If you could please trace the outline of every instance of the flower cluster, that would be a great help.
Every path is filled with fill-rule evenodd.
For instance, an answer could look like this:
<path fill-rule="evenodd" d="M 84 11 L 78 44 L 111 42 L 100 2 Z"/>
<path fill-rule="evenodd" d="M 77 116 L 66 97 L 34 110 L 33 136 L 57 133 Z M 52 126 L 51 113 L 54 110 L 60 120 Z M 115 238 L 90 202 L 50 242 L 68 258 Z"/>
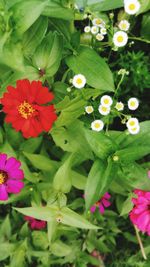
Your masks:
<path fill-rule="evenodd" d="M 122 47 L 126 45 L 128 41 L 128 36 L 126 32 L 129 30 L 130 26 L 130 25 L 129 21 L 125 20 L 121 20 L 118 25 L 119 30 L 114 33 L 113 38 L 113 42 L 116 47 Z M 138 0 L 124 0 L 124 8 L 126 13 L 130 15 L 134 15 L 135 14 L 139 11 L 140 7 L 140 4 Z"/>
<path fill-rule="evenodd" d="M 11 193 L 15 194 L 19 193 L 24 186 L 24 184 L 22 181 L 23 177 L 24 179 L 24 174 L 22 170 L 20 169 L 21 163 L 21 162 L 17 160 L 13 157 L 8 158 L 6 154 L 0 154 L 0 199 L 1 201 L 5 201 L 8 200 L 8 193 Z"/>
<path fill-rule="evenodd" d="M 133 209 L 132 210 L 129 215 L 130 217 L 130 219 L 135 226 L 144 233 L 145 231 L 150 237 L 150 192 L 145 191 L 136 189 L 134 192 L 136 194 L 136 198 L 133 198 L 132 201 L 134 205 Z"/>
<path fill-rule="evenodd" d="M 104 37 L 107 33 L 106 25 L 104 20 L 100 18 L 94 18 L 92 21 L 92 26 L 85 26 L 84 31 L 86 33 L 91 33 L 94 37 L 95 35 L 96 40 L 101 41 L 105 38 Z"/>

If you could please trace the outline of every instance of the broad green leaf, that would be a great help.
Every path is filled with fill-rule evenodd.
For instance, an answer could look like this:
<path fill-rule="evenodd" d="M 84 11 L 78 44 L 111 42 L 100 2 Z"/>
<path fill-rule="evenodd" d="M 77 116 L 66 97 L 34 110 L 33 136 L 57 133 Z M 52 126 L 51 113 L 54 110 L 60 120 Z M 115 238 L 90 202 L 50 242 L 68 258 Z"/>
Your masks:
<path fill-rule="evenodd" d="M 0 145 L 0 152 L 2 153 L 6 153 L 7 150 L 7 155 L 10 157 L 16 157 L 16 153 L 12 147 L 8 142 L 7 139 L 4 144 Z"/>
<path fill-rule="evenodd" d="M 115 142 L 114 142 L 107 136 L 102 132 L 96 132 L 89 130 L 85 130 L 85 136 L 88 143 L 95 155 L 101 159 L 105 159 L 116 150 L 116 146 Z"/>
<path fill-rule="evenodd" d="M 64 193 L 68 193 L 70 190 L 72 185 L 71 176 L 71 170 L 72 162 L 74 158 L 74 154 L 72 154 L 72 156 L 71 154 L 63 164 L 62 162 L 62 164 L 56 173 L 54 177 L 53 184 L 53 185 L 55 189 Z"/>
<path fill-rule="evenodd" d="M 121 212 L 121 214 L 119 215 L 123 216 L 129 214 L 130 210 L 131 211 L 133 207 L 132 199 L 133 197 L 133 193 L 131 193 L 123 204 Z"/>
<path fill-rule="evenodd" d="M 39 69 L 45 70 L 44 71 L 46 76 L 53 76 L 56 72 L 58 69 L 61 59 L 62 55 L 63 41 L 62 36 L 56 33 L 49 32 L 49 33 L 43 40 L 36 50 L 33 58 L 33 62 L 35 66 Z"/>
<path fill-rule="evenodd" d="M 47 3 L 47 0 L 42 1 L 36 0 L 25 0 L 27 1 L 22 1 L 13 6 L 12 11 L 13 9 L 13 15 L 16 31 L 19 34 L 23 34 L 38 18 L 41 14 L 45 7 Z"/>
<path fill-rule="evenodd" d="M 42 141 L 42 137 L 39 137 L 35 138 L 31 138 L 27 140 L 26 140 L 21 144 L 20 149 L 21 150 L 25 152 L 34 153 L 40 145 Z"/>
<path fill-rule="evenodd" d="M 141 32 L 141 36 L 145 39 L 150 40 L 150 30 L 149 32 L 150 24 L 150 12 L 149 12 L 145 14 L 144 15 L 142 19 Z"/>
<path fill-rule="evenodd" d="M 85 138 L 83 123 L 77 120 L 74 120 L 74 122 L 68 126 L 64 127 L 56 128 L 56 127 L 52 129 L 51 133 L 55 143 L 56 143 L 57 146 L 61 147 L 64 151 L 73 152 L 78 152 L 81 156 L 83 160 L 83 161 L 88 158 L 92 159 L 93 157 L 90 147 L 88 144 L 88 143 Z"/>
<path fill-rule="evenodd" d="M 9 217 L 9 216 L 8 214 L 2 223 L 0 229 L 0 238 L 3 237 L 5 241 L 6 238 L 9 240 L 11 236 L 11 225 Z"/>
<path fill-rule="evenodd" d="M 37 183 L 38 181 L 38 177 L 34 174 L 36 173 L 32 173 L 28 167 L 25 160 L 24 156 L 20 155 L 19 159 L 21 162 L 21 169 L 23 170 L 25 178 L 26 179 L 31 182 L 33 183 Z"/>
<path fill-rule="evenodd" d="M 65 20 L 73 20 L 74 18 L 74 13 L 72 9 L 71 8 L 67 8 L 65 5 L 65 7 L 61 4 L 60 0 L 59 2 L 57 1 L 58 2 L 51 0 L 49 0 L 48 3 L 42 13 L 43 15 L 54 18 L 58 18 L 59 20 L 59 18 Z"/>
<path fill-rule="evenodd" d="M 81 96 L 78 96 L 71 100 L 67 97 L 62 101 L 56 105 L 56 110 L 61 111 L 61 113 L 58 118 L 56 122 L 56 126 L 62 126 L 71 124 L 74 120 L 81 116 L 84 112 L 84 109 L 86 105 L 87 101 L 82 98 Z M 64 102 L 65 106 L 63 108 L 63 104 Z"/>
<path fill-rule="evenodd" d="M 71 177 L 72 185 L 76 188 L 82 190 L 84 190 L 86 185 L 87 177 L 81 174 L 76 171 L 71 170 Z"/>
<path fill-rule="evenodd" d="M 49 244 L 48 240 L 47 235 L 45 232 L 37 231 L 33 231 L 32 234 L 32 239 L 34 246 L 41 249 L 42 250 L 46 250 L 48 248 Z"/>
<path fill-rule="evenodd" d="M 132 146 L 133 145 L 129 146 L 131 147 L 125 148 L 116 152 L 114 156 L 117 156 L 119 161 L 123 163 L 128 163 L 133 161 L 138 160 L 142 158 L 150 153 L 150 145 L 149 147 L 146 145 L 141 146 L 141 147 L 136 145 Z"/>
<path fill-rule="evenodd" d="M 78 214 L 70 209 L 66 207 L 62 208 L 60 215 L 62 216 L 61 218 L 61 222 L 64 224 L 74 227 L 76 227 L 86 229 L 98 229 L 98 227 L 92 224 L 88 221 L 82 216 Z"/>
<path fill-rule="evenodd" d="M 93 11 L 106 11 L 118 8 L 123 7 L 124 3 L 123 4 L 123 0 L 112 0 L 114 1 L 106 0 L 88 0 L 87 3 L 88 4 L 90 9 Z"/>
<path fill-rule="evenodd" d="M 55 241 L 53 244 L 52 242 L 51 249 L 52 254 L 54 254 L 56 256 L 60 257 L 64 257 L 68 255 L 72 252 L 72 248 L 68 245 L 67 245 L 60 240 Z"/>
<path fill-rule="evenodd" d="M 87 82 L 87 84 L 95 88 L 100 89 L 104 91 L 114 91 L 114 86 L 113 77 L 111 72 L 106 62 L 93 50 L 92 49 L 82 45 L 77 53 L 77 55 L 73 55 L 66 58 L 66 62 L 69 68 L 73 70 L 75 74 L 79 74 L 79 73 L 83 74 L 86 78 Z"/>
<path fill-rule="evenodd" d="M 15 250 L 15 251 L 11 258 L 10 265 L 10 267 L 14 267 L 18 266 L 21 267 L 25 267 L 25 260 L 26 248 L 27 244 L 26 246 L 26 240 L 16 249 Z"/>
<path fill-rule="evenodd" d="M 4 242 L 0 244 L 0 261 L 3 261 L 10 256 L 15 248 L 15 245 L 13 244 L 8 243 L 10 242 Z"/>
<path fill-rule="evenodd" d="M 51 221 L 55 219 L 58 213 L 58 208 L 55 206 L 48 207 L 44 206 L 45 207 L 37 207 L 21 208 L 14 208 L 14 209 L 23 214 L 29 216 L 33 217 L 40 220 Z"/>
<path fill-rule="evenodd" d="M 52 242 L 57 226 L 56 221 L 54 220 L 50 221 L 48 221 L 47 224 L 47 228 L 48 234 L 47 232 L 48 236 L 48 240 L 51 245 L 51 241 Z"/>
<path fill-rule="evenodd" d="M 147 12 L 149 9 L 150 11 L 150 0 L 140 0 L 141 7 L 140 8 L 139 12 L 136 14 L 138 15 L 142 13 Z"/>
<path fill-rule="evenodd" d="M 88 176 L 86 185 L 85 190 L 85 197 L 86 209 L 88 210 L 95 202 L 99 200 L 100 195 L 99 195 L 101 187 L 102 187 L 102 183 L 105 169 L 106 169 L 106 164 L 102 162 L 102 161 L 98 159 L 93 164 Z"/>
<path fill-rule="evenodd" d="M 46 157 L 42 155 L 37 154 L 33 154 L 25 152 L 22 153 L 25 155 L 25 156 L 31 163 L 35 168 L 46 171 L 52 171 L 56 169 L 57 169 L 58 165 L 55 161 L 53 161 Z"/>
<path fill-rule="evenodd" d="M 45 34 L 48 26 L 48 22 L 47 18 L 43 17 L 41 17 L 28 29 L 29 30 L 24 33 L 22 41 L 23 48 L 23 52 L 25 56 L 32 56 L 35 51 L 37 47 L 41 42 L 44 37 Z"/>

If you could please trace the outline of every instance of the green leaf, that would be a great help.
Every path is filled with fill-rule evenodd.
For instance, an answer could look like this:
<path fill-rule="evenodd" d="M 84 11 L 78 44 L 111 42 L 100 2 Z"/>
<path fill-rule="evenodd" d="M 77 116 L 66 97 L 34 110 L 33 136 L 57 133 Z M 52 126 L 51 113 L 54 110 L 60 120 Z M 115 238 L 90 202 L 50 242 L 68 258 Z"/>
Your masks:
<path fill-rule="evenodd" d="M 83 74 L 86 78 L 87 82 L 87 84 L 95 88 L 100 89 L 104 91 L 114 91 L 114 86 L 113 77 L 111 72 L 108 66 L 104 60 L 104 59 L 99 56 L 94 50 L 85 46 L 81 46 L 78 52 L 77 51 L 77 55 L 73 55 L 66 58 L 66 62 L 69 68 L 73 70 L 75 74 L 79 74 L 79 73 Z"/>
<path fill-rule="evenodd" d="M 114 156 L 117 156 L 118 157 L 120 162 L 124 163 L 128 163 L 133 161 L 138 160 L 142 158 L 150 153 L 150 145 L 149 147 L 146 145 L 140 146 L 142 147 L 135 145 L 137 146 L 133 146 L 131 145 L 130 147 L 117 151 Z"/>
<path fill-rule="evenodd" d="M 57 226 L 56 221 L 54 220 L 50 221 L 48 221 L 47 224 L 48 236 L 48 240 L 51 245 L 51 243 L 52 242 Z"/>
<path fill-rule="evenodd" d="M 142 13 L 147 12 L 149 9 L 150 11 L 150 0 L 145 0 L 147 1 L 143 0 L 140 0 L 141 7 L 140 8 L 139 12 L 136 14 L 138 15 Z"/>
<path fill-rule="evenodd" d="M 30 56 L 34 53 L 37 47 L 41 42 L 44 37 L 45 34 L 48 26 L 48 22 L 47 18 L 43 17 L 39 17 L 32 26 L 24 33 L 22 41 L 23 49 L 23 51 L 24 55 L 29 57 Z"/>
<path fill-rule="evenodd" d="M 9 215 L 6 216 L 8 217 L 6 217 L 1 225 L 0 232 L 0 236 L 3 236 L 5 241 L 6 238 L 7 239 L 9 240 L 11 236 L 11 225 L 9 217 Z"/>
<path fill-rule="evenodd" d="M 21 143 L 20 150 L 24 150 L 22 151 L 27 152 L 34 153 L 40 145 L 42 141 L 42 137 L 39 137 L 35 138 L 31 138 L 27 140 L 25 140 L 22 144 Z"/>
<path fill-rule="evenodd" d="M 144 15 L 142 19 L 141 32 L 141 36 L 145 39 L 150 40 L 150 30 L 149 32 L 150 24 L 150 12 L 145 14 Z"/>
<path fill-rule="evenodd" d="M 123 0 L 112 0 L 114 1 L 106 0 L 88 0 L 87 3 L 88 4 L 90 9 L 93 11 L 106 11 L 122 7 L 124 4 L 123 5 Z"/>
<path fill-rule="evenodd" d="M 4 242 L 0 244 L 0 261 L 2 261 L 9 257 L 12 253 L 15 248 L 15 246 L 16 245 L 12 244 L 6 242 Z"/>
<path fill-rule="evenodd" d="M 58 166 L 58 164 L 54 161 L 53 161 L 46 157 L 42 155 L 37 154 L 33 154 L 25 152 L 22 153 L 25 155 L 25 156 L 31 163 L 35 168 L 46 171 L 51 171 L 55 170 Z"/>
<path fill-rule="evenodd" d="M 71 173 L 71 177 L 72 185 L 76 188 L 82 190 L 84 190 L 86 185 L 87 177 L 77 172 L 72 170 Z"/>
<path fill-rule="evenodd" d="M 54 18 L 58 18 L 59 20 L 59 18 L 65 20 L 73 20 L 74 18 L 74 13 L 72 9 L 66 7 L 65 5 L 65 7 L 59 2 L 61 1 L 57 2 L 53 1 L 54 0 L 49 0 L 48 3 L 42 13 L 43 15 Z"/>
<path fill-rule="evenodd" d="M 116 147 L 115 142 L 114 142 L 107 136 L 102 132 L 96 132 L 89 130 L 85 130 L 85 136 L 88 143 L 95 155 L 101 159 L 105 159 L 116 150 Z"/>
<path fill-rule="evenodd" d="M 47 0 L 43 1 L 35 0 L 25 0 L 27 1 L 22 1 L 13 6 L 12 11 L 13 9 L 13 16 L 15 24 L 16 32 L 19 34 L 23 34 L 38 18 L 41 14 L 45 7 L 47 3 Z"/>
<path fill-rule="evenodd" d="M 98 229 L 98 227 L 94 225 L 89 222 L 83 217 L 82 216 L 77 214 L 77 213 L 66 207 L 62 208 L 60 215 L 62 215 L 61 220 L 62 223 L 70 226 L 75 227 L 86 229 Z"/>
<path fill-rule="evenodd" d="M 41 250 L 46 250 L 48 248 L 49 244 L 47 236 L 48 235 L 44 232 L 39 231 L 36 231 L 32 232 L 32 238 L 34 246 L 38 248 L 41 248 Z"/>
<path fill-rule="evenodd" d="M 123 204 L 122 209 L 120 215 L 121 216 L 123 216 L 129 214 L 129 213 L 132 209 L 133 207 L 132 198 L 134 197 L 133 194 L 134 193 L 131 193 Z"/>
<path fill-rule="evenodd" d="M 93 164 L 88 176 L 85 191 L 85 195 L 86 209 L 88 210 L 95 202 L 99 200 L 100 196 L 100 191 L 102 184 L 104 173 L 104 172 L 106 168 L 106 164 L 104 164 L 101 160 L 97 159 Z"/>
<path fill-rule="evenodd" d="M 46 75 L 48 76 L 52 76 L 55 74 L 59 67 L 62 55 L 63 44 L 63 40 L 61 35 L 60 35 L 55 32 L 54 33 L 50 32 L 49 33 L 43 40 L 36 50 L 33 58 L 33 62 L 35 66 L 39 69 L 40 69 L 44 70 Z"/>
<path fill-rule="evenodd" d="M 74 154 L 70 155 L 67 159 L 61 166 L 56 173 L 54 177 L 53 184 L 53 185 L 55 189 L 64 193 L 68 193 L 70 190 L 72 185 L 71 180 L 71 170 L 72 162 L 74 158 Z"/>
<path fill-rule="evenodd" d="M 51 250 L 52 254 L 54 254 L 56 256 L 60 257 L 64 257 L 68 255 L 72 252 L 72 248 L 61 241 L 59 240 L 55 241 L 51 246 Z"/>
<path fill-rule="evenodd" d="M 44 206 L 46 207 L 37 207 L 21 208 L 14 208 L 14 209 L 23 214 L 29 216 L 33 217 L 40 220 L 49 221 L 55 220 L 56 216 L 58 213 L 58 208 L 55 206 L 48 207 Z"/>

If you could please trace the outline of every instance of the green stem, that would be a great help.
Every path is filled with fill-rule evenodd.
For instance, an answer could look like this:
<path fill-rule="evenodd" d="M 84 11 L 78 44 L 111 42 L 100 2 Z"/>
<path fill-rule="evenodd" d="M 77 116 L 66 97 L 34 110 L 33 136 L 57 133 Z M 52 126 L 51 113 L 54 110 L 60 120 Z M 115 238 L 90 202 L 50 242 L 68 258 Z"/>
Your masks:
<path fill-rule="evenodd" d="M 150 40 L 145 39 L 138 37 L 129 37 L 129 39 L 134 40 L 135 40 L 147 43 L 149 44 L 150 42 Z"/>
<path fill-rule="evenodd" d="M 137 239 L 140 247 L 142 256 L 143 256 L 144 260 L 147 260 L 147 256 L 146 256 L 143 244 L 139 234 L 138 228 L 137 230 L 136 226 L 134 226 L 136 234 Z"/>
<path fill-rule="evenodd" d="M 118 91 L 118 89 L 119 89 L 122 82 L 124 78 L 125 74 L 122 74 L 121 78 L 119 82 L 115 91 L 114 97 L 116 95 Z"/>

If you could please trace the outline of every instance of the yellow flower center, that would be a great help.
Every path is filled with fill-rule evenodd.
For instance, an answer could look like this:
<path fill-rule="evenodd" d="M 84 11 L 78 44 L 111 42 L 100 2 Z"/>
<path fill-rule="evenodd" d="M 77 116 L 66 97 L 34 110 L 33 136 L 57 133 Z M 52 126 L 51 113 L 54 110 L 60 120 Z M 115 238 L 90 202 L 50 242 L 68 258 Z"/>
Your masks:
<path fill-rule="evenodd" d="M 107 107 L 102 106 L 102 111 L 107 112 L 108 108 L 107 110 Z"/>
<path fill-rule="evenodd" d="M 109 99 L 104 99 L 104 103 L 107 104 L 109 104 Z"/>
<path fill-rule="evenodd" d="M 100 127 L 100 123 L 95 123 L 95 128 L 99 129 L 98 128 Z"/>
<path fill-rule="evenodd" d="M 134 126 L 135 124 L 135 122 L 134 121 L 130 121 L 129 124 L 130 126 Z"/>
<path fill-rule="evenodd" d="M 124 28 L 124 31 L 127 27 L 127 26 L 124 22 L 121 26 L 123 30 Z"/>
<path fill-rule="evenodd" d="M 137 129 L 137 127 L 135 127 L 131 129 L 133 130 L 131 131 L 136 131 Z"/>
<path fill-rule="evenodd" d="M 96 19 L 95 21 L 96 25 L 98 25 L 102 23 L 102 20 L 100 19 Z"/>
<path fill-rule="evenodd" d="M 87 112 L 92 112 L 93 110 L 93 108 L 91 107 L 87 107 Z"/>
<path fill-rule="evenodd" d="M 129 9 L 132 10 L 134 10 L 136 8 L 135 3 L 134 5 L 133 3 L 129 5 Z"/>
<path fill-rule="evenodd" d="M 0 185 L 5 183 L 8 177 L 7 178 L 7 173 L 3 171 L 0 170 Z"/>
<path fill-rule="evenodd" d="M 118 36 L 117 39 L 118 42 L 123 42 L 123 36 Z"/>
<path fill-rule="evenodd" d="M 135 106 L 135 102 L 133 101 L 131 101 L 130 104 L 133 108 Z"/>
<path fill-rule="evenodd" d="M 76 83 L 80 85 L 81 83 L 82 85 L 82 79 L 81 78 L 77 78 Z"/>
<path fill-rule="evenodd" d="M 35 111 L 35 110 L 32 106 L 32 105 L 25 101 L 19 105 L 18 110 L 18 111 L 23 118 L 28 119 L 28 117 L 32 116 Z"/>
<path fill-rule="evenodd" d="M 121 109 L 122 108 L 122 104 L 121 103 L 117 103 L 116 106 L 116 108 Z"/>

